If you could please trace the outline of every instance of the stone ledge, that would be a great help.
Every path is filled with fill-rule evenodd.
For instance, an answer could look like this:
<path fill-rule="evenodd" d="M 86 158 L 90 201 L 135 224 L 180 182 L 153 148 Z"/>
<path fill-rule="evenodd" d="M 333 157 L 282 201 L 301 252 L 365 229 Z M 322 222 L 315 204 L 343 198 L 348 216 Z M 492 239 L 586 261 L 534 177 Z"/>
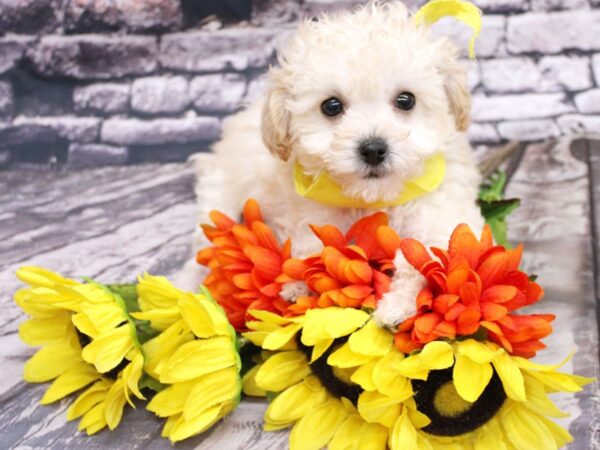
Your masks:
<path fill-rule="evenodd" d="M 131 92 L 131 106 L 134 111 L 146 114 L 157 114 L 162 113 L 171 114 L 183 112 L 188 106 L 190 102 L 188 94 L 188 82 L 186 78 L 182 76 L 156 76 L 137 79 L 133 82 Z"/>
<path fill-rule="evenodd" d="M 65 140 L 85 143 L 95 141 L 99 133 L 101 119 L 93 117 L 59 116 L 53 117 L 31 117 L 19 116 L 13 121 L 13 125 L 19 127 L 38 126 L 50 128 L 55 131 L 57 137 Z"/>
<path fill-rule="evenodd" d="M 70 144 L 68 151 L 68 167 L 75 169 L 113 165 L 122 165 L 127 163 L 129 155 L 127 147 L 112 146 L 103 144 Z"/>
<path fill-rule="evenodd" d="M 73 94 L 73 103 L 74 107 L 77 112 L 91 112 L 103 114 L 110 114 L 126 112 L 129 108 L 130 96 L 130 85 L 127 83 L 97 83 L 88 85 L 75 87 Z"/>
<path fill-rule="evenodd" d="M 499 123 L 497 127 L 498 131 L 502 138 L 510 140 L 525 141 L 534 141 L 546 139 L 559 136 L 561 131 L 553 120 L 524 120 L 526 121 L 505 122 Z"/>

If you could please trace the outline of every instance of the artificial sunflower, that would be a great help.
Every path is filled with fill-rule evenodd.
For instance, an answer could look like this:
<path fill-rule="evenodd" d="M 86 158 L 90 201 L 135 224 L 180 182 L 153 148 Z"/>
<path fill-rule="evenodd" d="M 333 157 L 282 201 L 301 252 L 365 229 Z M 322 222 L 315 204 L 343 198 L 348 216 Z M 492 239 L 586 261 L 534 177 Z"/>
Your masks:
<path fill-rule="evenodd" d="M 290 305 L 280 297 L 281 283 L 277 282 L 277 277 L 281 275 L 283 262 L 290 257 L 291 245 L 289 240 L 282 245 L 277 240 L 272 230 L 264 223 L 259 206 L 252 198 L 246 202 L 243 211 L 243 223 L 238 223 L 218 211 L 211 212 L 210 217 L 215 226 L 202 225 L 204 233 L 213 245 L 198 252 L 197 262 L 208 267 L 210 271 L 204 282 L 216 300 L 224 309 L 231 324 L 238 330 L 244 330 L 247 309 L 263 309 L 282 313 Z"/>
<path fill-rule="evenodd" d="M 547 314 L 515 315 L 514 311 L 537 302 L 543 297 L 543 289 L 525 273 L 519 269 L 522 252 L 522 245 L 510 250 L 494 244 L 490 228 L 486 225 L 479 241 L 466 224 L 457 226 L 450 239 L 448 250 L 436 248 L 431 249 L 437 260 L 432 257 L 421 243 L 413 239 L 403 239 L 400 247 L 407 261 L 423 274 L 428 283 L 417 297 L 417 313 L 401 324 L 396 337 L 396 343 L 402 352 L 407 353 L 437 339 L 471 335 L 482 329 L 487 333 L 489 339 L 499 344 L 512 354 L 530 358 L 545 346 L 540 340 L 553 332 L 550 324 L 555 315 Z"/>
<path fill-rule="evenodd" d="M 293 426 L 290 438 L 290 449 L 347 449 L 358 448 L 415 450 L 456 448 L 479 449 L 552 449 L 571 441 L 569 433 L 549 419 L 566 416 L 547 398 L 550 392 L 578 392 L 590 379 L 557 372 L 558 366 L 543 366 L 510 354 L 496 343 L 471 339 L 460 341 L 437 341 L 428 343 L 409 357 L 398 350 L 391 332 L 378 326 L 367 312 L 358 309 L 332 307 L 308 310 L 305 316 L 284 317 L 263 311 L 252 311 L 257 320 L 249 322 L 246 338 L 272 353 L 254 373 L 254 384 L 274 397 L 265 414 L 265 430 L 274 430 Z"/>
<path fill-rule="evenodd" d="M 147 320 L 161 332 L 142 346 L 147 359 L 144 370 L 152 377 L 161 383 L 160 390 L 148 404 L 147 409 L 159 416 L 167 419 L 161 435 L 175 442 L 203 432 L 234 409 L 240 401 L 241 387 L 240 371 L 241 367 L 235 330 L 229 323 L 223 310 L 212 298 L 206 289 L 201 295 L 181 291 L 172 286 L 166 278 L 145 275 L 139 279 L 137 287 L 141 312 L 131 314 L 138 320 Z"/>
<path fill-rule="evenodd" d="M 143 365 L 143 356 L 134 342 L 135 329 L 130 327 L 122 299 L 104 286 L 94 283 L 80 283 L 39 267 L 23 267 L 16 272 L 19 279 L 31 287 L 19 290 L 15 295 L 15 301 L 31 318 L 20 325 L 19 332 L 21 339 L 27 344 L 44 346 L 25 364 L 24 379 L 30 382 L 54 381 L 41 400 L 42 405 L 51 403 L 89 386 L 75 401 L 67 411 L 67 418 L 71 420 L 81 417 L 79 428 L 92 435 L 106 427 L 113 429 L 119 424 L 126 401 L 134 406 L 130 398 L 132 392 L 138 399 L 143 397 L 138 387 Z"/>

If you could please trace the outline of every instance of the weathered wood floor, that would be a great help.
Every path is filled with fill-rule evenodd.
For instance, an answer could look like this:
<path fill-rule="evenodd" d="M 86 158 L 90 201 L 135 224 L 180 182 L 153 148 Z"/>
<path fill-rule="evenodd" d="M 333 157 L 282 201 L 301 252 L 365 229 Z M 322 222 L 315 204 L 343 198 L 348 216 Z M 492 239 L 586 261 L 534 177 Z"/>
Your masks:
<path fill-rule="evenodd" d="M 168 165 L 101 169 L 72 173 L 0 172 L 0 449 L 74 448 L 131 449 L 169 449 L 171 445 L 160 437 L 161 423 L 142 408 L 127 412 L 117 432 L 102 432 L 91 439 L 77 432 L 75 423 L 66 423 L 64 417 L 68 402 L 42 407 L 37 403 L 46 386 L 25 384 L 21 379 L 22 365 L 34 351 L 18 341 L 17 326 L 23 315 L 10 298 L 19 285 L 13 274 L 17 267 L 24 264 L 42 265 L 71 276 L 88 275 L 103 281 L 126 281 L 142 271 L 173 276 L 191 255 L 191 238 L 195 215 L 192 171 L 184 165 Z M 551 350 L 541 353 L 541 362 L 559 361 L 575 348 L 579 352 L 565 368 L 587 376 L 599 376 L 597 304 L 600 287 L 598 242 L 592 236 L 600 236 L 600 142 L 579 141 L 571 145 L 564 143 L 532 144 L 517 154 L 512 162 L 508 195 L 522 197 L 524 203 L 511 220 L 511 238 L 526 244 L 525 263 L 527 269 L 537 274 L 546 291 L 546 299 L 536 309 L 558 313 L 555 332 L 547 341 Z M 244 402 L 240 408 L 206 435 L 178 444 L 178 448 L 220 449 L 287 449 L 287 433 L 262 433 L 260 422 L 265 405 L 261 402 Z M 570 449 L 585 450 L 600 448 L 600 400 L 597 383 L 575 398 L 560 398 L 560 406 L 572 413 L 572 417 L 564 421 L 576 438 Z"/>

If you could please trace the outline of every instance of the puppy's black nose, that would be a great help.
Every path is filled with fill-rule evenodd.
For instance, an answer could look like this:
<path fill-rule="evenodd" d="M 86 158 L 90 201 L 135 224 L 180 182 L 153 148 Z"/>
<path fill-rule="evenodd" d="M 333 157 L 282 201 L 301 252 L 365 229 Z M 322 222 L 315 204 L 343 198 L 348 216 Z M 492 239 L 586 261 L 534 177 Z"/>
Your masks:
<path fill-rule="evenodd" d="M 369 138 L 362 141 L 359 146 L 359 152 L 364 162 L 369 165 L 376 166 L 382 163 L 385 159 L 388 153 L 388 147 L 387 143 L 384 139 L 377 137 Z"/>

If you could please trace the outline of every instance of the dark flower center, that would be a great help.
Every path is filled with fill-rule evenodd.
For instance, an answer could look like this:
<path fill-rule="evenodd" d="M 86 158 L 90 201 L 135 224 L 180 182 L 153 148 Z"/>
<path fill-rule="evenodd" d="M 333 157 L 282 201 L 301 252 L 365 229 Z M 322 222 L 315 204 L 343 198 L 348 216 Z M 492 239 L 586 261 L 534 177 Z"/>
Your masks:
<path fill-rule="evenodd" d="M 470 432 L 478 428 L 494 417 L 501 407 L 506 399 L 506 395 L 499 377 L 495 371 L 490 381 L 479 398 L 473 403 L 468 402 L 461 398 L 456 391 L 452 379 L 452 368 L 441 370 L 431 371 L 426 381 L 420 380 L 412 380 L 412 385 L 415 392 L 414 398 L 416 402 L 418 410 L 425 414 L 432 422 L 421 430 L 433 435 L 444 436 L 456 436 Z"/>
<path fill-rule="evenodd" d="M 345 343 L 349 337 L 343 337 L 335 340 L 329 348 L 316 360 L 310 366 L 313 373 L 330 394 L 337 398 L 345 397 L 356 406 L 358 402 L 358 398 L 362 391 L 360 386 L 342 378 L 334 367 L 330 366 L 327 362 L 328 357 Z M 297 342 L 299 350 L 305 354 L 308 361 L 310 361 L 313 347 L 306 346 L 301 342 L 300 335 L 297 335 Z"/>

